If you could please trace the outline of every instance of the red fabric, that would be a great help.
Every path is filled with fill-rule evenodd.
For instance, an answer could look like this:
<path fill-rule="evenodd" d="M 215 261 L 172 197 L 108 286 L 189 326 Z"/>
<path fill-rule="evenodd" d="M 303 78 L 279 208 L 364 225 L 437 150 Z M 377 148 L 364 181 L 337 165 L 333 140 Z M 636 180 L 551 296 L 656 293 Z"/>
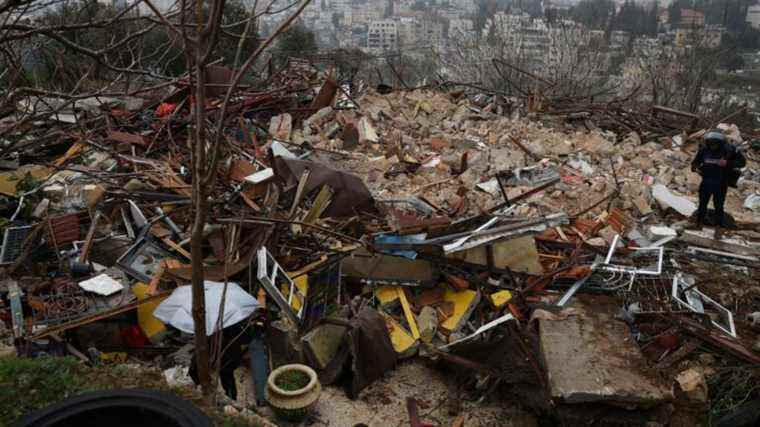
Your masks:
<path fill-rule="evenodd" d="M 127 346 L 131 348 L 140 348 L 146 346 L 149 342 L 148 338 L 144 335 L 142 331 L 138 325 L 134 325 L 132 326 L 121 330 L 120 334 L 122 339 Z"/>

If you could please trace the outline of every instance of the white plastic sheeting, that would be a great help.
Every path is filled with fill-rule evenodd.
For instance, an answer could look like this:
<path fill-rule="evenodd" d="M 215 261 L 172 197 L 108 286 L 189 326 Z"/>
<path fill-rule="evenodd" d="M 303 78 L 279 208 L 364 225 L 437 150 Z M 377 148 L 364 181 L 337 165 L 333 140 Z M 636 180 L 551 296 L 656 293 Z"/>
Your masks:
<path fill-rule="evenodd" d="M 153 314 L 157 318 L 184 332 L 194 334 L 194 324 L 192 316 L 192 295 L 191 286 L 180 286 L 154 310 Z M 224 302 L 224 314 L 222 318 L 222 329 L 235 324 L 246 319 L 258 308 L 259 304 L 257 300 L 243 289 L 236 283 L 228 282 Z M 224 287 L 224 283 L 209 281 L 204 282 L 206 311 L 206 334 L 210 335 L 217 331 L 217 326 Z"/>
<path fill-rule="evenodd" d="M 78 285 L 85 290 L 99 294 L 99 295 L 108 296 L 122 290 L 124 287 L 121 283 L 117 281 L 105 274 L 102 274 L 79 283 Z"/>

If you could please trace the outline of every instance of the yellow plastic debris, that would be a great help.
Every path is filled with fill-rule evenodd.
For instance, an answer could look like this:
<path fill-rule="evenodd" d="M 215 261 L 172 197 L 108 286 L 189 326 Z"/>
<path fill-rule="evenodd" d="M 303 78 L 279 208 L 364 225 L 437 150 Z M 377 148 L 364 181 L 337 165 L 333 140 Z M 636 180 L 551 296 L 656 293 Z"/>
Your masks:
<path fill-rule="evenodd" d="M 496 308 L 501 308 L 511 300 L 512 296 L 511 292 L 507 290 L 502 290 L 504 291 L 499 291 L 494 293 L 489 296 L 489 299 L 492 305 Z"/>
<path fill-rule="evenodd" d="M 166 298 L 162 298 L 146 304 L 141 305 L 137 308 L 138 320 L 139 325 L 145 335 L 150 341 L 155 343 L 162 340 L 166 333 L 166 325 L 152 314 L 156 307 Z M 132 287 L 132 291 L 139 301 L 146 298 L 150 295 L 147 294 L 149 286 L 147 284 L 139 282 Z"/>
<path fill-rule="evenodd" d="M 125 352 L 109 352 L 105 353 L 100 353 L 99 358 L 101 362 L 106 363 L 123 363 L 127 362 L 128 358 L 128 354 Z"/>
<path fill-rule="evenodd" d="M 36 180 L 42 180 L 48 177 L 53 172 L 52 169 L 38 165 L 24 165 L 13 171 L 0 173 L 0 194 L 11 196 L 17 196 L 17 186 L 27 175 L 27 174 Z"/>
<path fill-rule="evenodd" d="M 403 289 L 399 286 L 396 291 L 401 302 L 404 314 L 411 331 L 412 336 L 415 340 L 420 338 L 420 335 L 416 320 L 411 310 L 410 306 Z"/>
<path fill-rule="evenodd" d="M 304 298 L 308 295 L 308 290 L 309 286 L 308 281 L 308 275 L 302 275 L 292 280 L 294 281 L 295 286 Z M 298 312 L 301 308 L 302 304 L 301 298 L 297 295 L 295 295 L 291 302 L 291 306 L 294 311 Z M 285 298 L 289 298 L 289 285 L 284 283 L 281 287 L 281 291 Z"/>
<path fill-rule="evenodd" d="M 472 290 L 454 291 L 447 287 L 444 294 L 444 301 L 454 302 L 454 314 L 443 322 L 440 326 L 447 331 L 452 332 L 459 330 L 467 320 L 469 316 L 480 301 L 480 293 Z"/>
<path fill-rule="evenodd" d="M 386 326 L 388 327 L 390 339 L 396 353 L 402 356 L 410 356 L 414 351 L 417 340 L 413 338 L 411 334 L 400 324 L 390 316 L 383 313 L 383 315 L 386 320 Z"/>
<path fill-rule="evenodd" d="M 391 286 L 387 285 L 385 286 L 381 286 L 375 289 L 374 293 L 381 307 L 392 303 L 396 301 L 399 297 L 398 290 L 399 286 Z"/>

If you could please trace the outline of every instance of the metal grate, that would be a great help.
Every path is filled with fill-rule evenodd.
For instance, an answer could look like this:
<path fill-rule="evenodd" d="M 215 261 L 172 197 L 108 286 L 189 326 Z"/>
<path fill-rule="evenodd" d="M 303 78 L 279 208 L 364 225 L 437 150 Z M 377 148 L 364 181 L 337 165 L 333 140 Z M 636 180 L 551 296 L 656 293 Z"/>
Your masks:
<path fill-rule="evenodd" d="M 3 239 L 2 250 L 0 250 L 0 264 L 10 264 L 16 261 L 23 251 L 23 245 L 26 238 L 28 236 L 32 226 L 22 226 L 18 227 L 9 227 L 5 229 Z"/>

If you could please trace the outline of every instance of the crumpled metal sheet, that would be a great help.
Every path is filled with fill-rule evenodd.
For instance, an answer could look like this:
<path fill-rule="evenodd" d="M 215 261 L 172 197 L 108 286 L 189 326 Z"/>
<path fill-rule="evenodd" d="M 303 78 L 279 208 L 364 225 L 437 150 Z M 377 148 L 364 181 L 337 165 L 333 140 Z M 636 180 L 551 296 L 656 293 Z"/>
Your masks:
<path fill-rule="evenodd" d="M 349 332 L 349 347 L 352 359 L 351 368 L 351 380 L 346 385 L 346 393 L 349 398 L 353 399 L 357 398 L 360 392 L 376 380 L 382 377 L 384 373 L 394 368 L 397 361 L 397 356 L 388 334 L 385 321 L 382 315 L 372 308 L 366 307 L 356 317 L 351 320 L 352 328 Z"/>
<path fill-rule="evenodd" d="M 372 210 L 374 202 L 371 194 L 363 182 L 359 177 L 343 172 L 331 169 L 324 165 L 310 161 L 288 159 L 281 157 L 274 157 L 274 168 L 276 176 L 284 181 L 289 186 L 296 186 L 303 172 L 306 168 L 311 171 L 304 190 L 306 194 L 325 185 L 333 189 L 334 193 L 331 203 L 325 210 L 322 216 L 339 218 L 353 216 L 364 210 Z"/>

